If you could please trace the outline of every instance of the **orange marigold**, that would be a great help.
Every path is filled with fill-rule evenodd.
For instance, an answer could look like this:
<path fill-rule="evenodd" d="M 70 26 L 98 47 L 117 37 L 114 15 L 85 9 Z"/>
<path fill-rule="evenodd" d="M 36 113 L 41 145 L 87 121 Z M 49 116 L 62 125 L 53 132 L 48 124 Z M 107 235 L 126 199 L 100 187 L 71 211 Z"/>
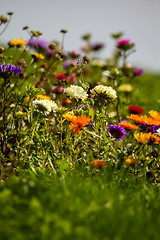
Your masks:
<path fill-rule="evenodd" d="M 134 121 L 135 123 L 140 124 L 144 123 L 144 122 L 147 117 L 146 115 L 142 116 L 134 115 L 136 114 L 131 114 L 131 116 L 127 116 L 127 118 Z"/>
<path fill-rule="evenodd" d="M 129 122 L 128 122 L 123 121 L 118 124 L 119 125 L 124 128 L 130 130 L 138 129 L 138 127 L 136 125 L 132 124 Z"/>
<path fill-rule="evenodd" d="M 86 117 L 86 115 L 82 115 L 78 116 L 77 117 L 75 116 L 69 119 L 71 120 L 69 120 L 71 123 L 69 126 L 73 135 L 76 135 L 79 131 L 80 136 L 82 136 L 81 132 L 80 130 L 85 126 L 83 125 L 89 124 L 90 120 L 91 120 L 90 117 Z M 68 120 L 66 117 L 65 118 Z"/>
<path fill-rule="evenodd" d="M 149 115 L 154 119 L 160 121 L 160 113 L 156 112 L 158 111 L 151 110 L 150 112 L 149 110 Z"/>
<path fill-rule="evenodd" d="M 144 119 L 144 123 L 146 123 L 148 125 L 152 125 L 159 126 L 160 125 L 160 121 L 157 120 L 152 118 L 153 117 L 148 117 Z"/>
<path fill-rule="evenodd" d="M 144 143 L 154 144 L 152 143 L 156 144 L 159 144 L 160 138 L 160 137 L 159 137 L 155 134 L 150 133 L 152 132 L 146 133 L 141 133 L 143 132 L 134 134 L 135 139 L 136 137 L 137 142 Z"/>
<path fill-rule="evenodd" d="M 75 117 L 77 116 L 67 113 L 69 114 L 64 114 L 63 116 L 66 120 L 71 122 L 72 121 L 77 118 Z"/>

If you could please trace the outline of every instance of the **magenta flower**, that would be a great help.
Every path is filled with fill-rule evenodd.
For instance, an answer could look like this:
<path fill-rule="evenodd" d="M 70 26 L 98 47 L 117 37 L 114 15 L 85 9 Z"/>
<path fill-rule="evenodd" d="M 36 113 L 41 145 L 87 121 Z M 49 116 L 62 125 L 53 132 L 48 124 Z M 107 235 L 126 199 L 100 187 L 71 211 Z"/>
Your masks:
<path fill-rule="evenodd" d="M 67 78 L 68 77 L 64 74 L 60 73 L 56 75 L 55 78 L 59 80 L 63 80 Z"/>
<path fill-rule="evenodd" d="M 130 39 L 118 39 L 117 42 L 117 46 L 119 47 L 123 47 L 125 45 L 129 45 L 130 43 Z"/>
<path fill-rule="evenodd" d="M 135 67 L 134 69 L 133 76 L 135 77 L 141 75 L 143 73 L 143 69 L 142 69 Z"/>

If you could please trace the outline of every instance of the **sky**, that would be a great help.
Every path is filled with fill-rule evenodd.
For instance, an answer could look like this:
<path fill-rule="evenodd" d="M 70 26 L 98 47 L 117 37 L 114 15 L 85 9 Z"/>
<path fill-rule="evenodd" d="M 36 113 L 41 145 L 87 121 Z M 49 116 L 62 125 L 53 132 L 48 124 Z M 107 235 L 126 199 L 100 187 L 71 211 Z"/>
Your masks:
<path fill-rule="evenodd" d="M 1 43 L 7 42 L 13 38 L 23 38 L 25 41 L 29 39 L 27 32 L 21 29 L 28 24 L 30 30 L 38 30 L 43 32 L 42 38 L 48 41 L 61 41 L 62 35 L 60 32 L 61 29 L 65 29 L 69 32 L 65 35 L 64 48 L 66 51 L 79 50 L 85 44 L 81 37 L 87 33 L 91 34 L 93 43 L 97 42 L 101 42 L 105 44 L 105 48 L 101 53 L 100 58 L 106 58 L 112 55 L 115 43 L 111 37 L 111 33 L 119 32 L 123 32 L 124 34 L 123 38 L 129 38 L 136 45 L 136 52 L 129 57 L 128 62 L 132 65 L 146 69 L 150 71 L 160 72 L 160 32 L 159 28 L 160 18 L 160 0 L 44 0 L 0 0 L 0 15 L 7 16 L 6 12 L 13 11 L 14 13 L 11 22 L 7 29 L 0 38 Z M 3 31 L 1 26 L 0 31 Z"/>

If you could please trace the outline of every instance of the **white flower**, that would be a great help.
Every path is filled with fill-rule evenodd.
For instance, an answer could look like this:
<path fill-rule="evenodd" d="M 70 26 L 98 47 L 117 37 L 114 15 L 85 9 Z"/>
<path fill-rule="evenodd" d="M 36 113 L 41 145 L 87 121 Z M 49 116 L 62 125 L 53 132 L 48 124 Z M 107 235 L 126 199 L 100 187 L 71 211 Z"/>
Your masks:
<path fill-rule="evenodd" d="M 64 91 L 67 95 L 68 96 L 72 99 L 81 100 L 85 101 L 83 100 L 87 99 L 88 95 L 82 87 L 74 85 L 72 85 L 64 89 Z"/>
<path fill-rule="evenodd" d="M 43 99 L 39 100 L 35 99 L 37 100 L 32 101 L 32 105 L 34 106 L 35 110 L 36 111 L 44 113 L 46 115 L 50 114 L 51 112 L 56 110 L 57 108 L 58 110 L 58 107 L 56 103 L 54 101 L 50 100 Z"/>
<path fill-rule="evenodd" d="M 160 128 L 156 130 L 156 134 L 159 136 L 160 136 Z"/>
<path fill-rule="evenodd" d="M 91 91 L 92 95 L 94 96 L 92 97 L 100 95 L 101 97 L 101 95 L 105 95 L 106 97 L 111 99 L 114 100 L 118 97 L 117 96 L 116 91 L 110 86 L 98 85 L 94 87 Z"/>

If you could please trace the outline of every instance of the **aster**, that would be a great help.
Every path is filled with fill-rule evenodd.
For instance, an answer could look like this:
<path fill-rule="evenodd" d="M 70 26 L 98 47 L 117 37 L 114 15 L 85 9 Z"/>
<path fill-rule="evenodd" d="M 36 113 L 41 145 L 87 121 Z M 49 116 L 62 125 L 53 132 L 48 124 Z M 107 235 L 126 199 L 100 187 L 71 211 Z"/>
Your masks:
<path fill-rule="evenodd" d="M 9 76 L 10 74 L 10 77 L 13 73 L 14 75 L 17 74 L 22 74 L 22 69 L 19 67 L 11 64 L 7 64 L 5 67 L 5 63 L 4 63 L 0 65 L 0 76 L 3 78 L 5 78 Z"/>
<path fill-rule="evenodd" d="M 110 124 L 108 128 L 108 129 L 113 137 L 120 141 L 125 138 L 126 132 L 124 128 L 119 125 Z"/>
<path fill-rule="evenodd" d="M 35 99 L 37 100 L 32 101 L 32 105 L 33 105 L 35 111 L 37 112 L 44 113 L 42 114 L 47 115 L 51 113 L 51 112 L 57 110 L 55 109 L 59 109 L 58 108 L 57 104 L 53 101 L 52 100 L 40 99 L 41 100 Z"/>
<path fill-rule="evenodd" d="M 104 99 L 108 101 L 112 101 L 116 100 L 117 96 L 116 91 L 110 86 L 98 85 L 96 86 L 90 91 L 92 95 L 93 98 L 96 98 L 100 100 Z"/>
<path fill-rule="evenodd" d="M 78 101 L 79 100 L 83 100 L 83 101 L 87 99 L 88 95 L 82 87 L 76 85 L 72 85 L 66 88 L 64 88 L 64 91 L 66 95 L 72 99 L 74 99 Z"/>

